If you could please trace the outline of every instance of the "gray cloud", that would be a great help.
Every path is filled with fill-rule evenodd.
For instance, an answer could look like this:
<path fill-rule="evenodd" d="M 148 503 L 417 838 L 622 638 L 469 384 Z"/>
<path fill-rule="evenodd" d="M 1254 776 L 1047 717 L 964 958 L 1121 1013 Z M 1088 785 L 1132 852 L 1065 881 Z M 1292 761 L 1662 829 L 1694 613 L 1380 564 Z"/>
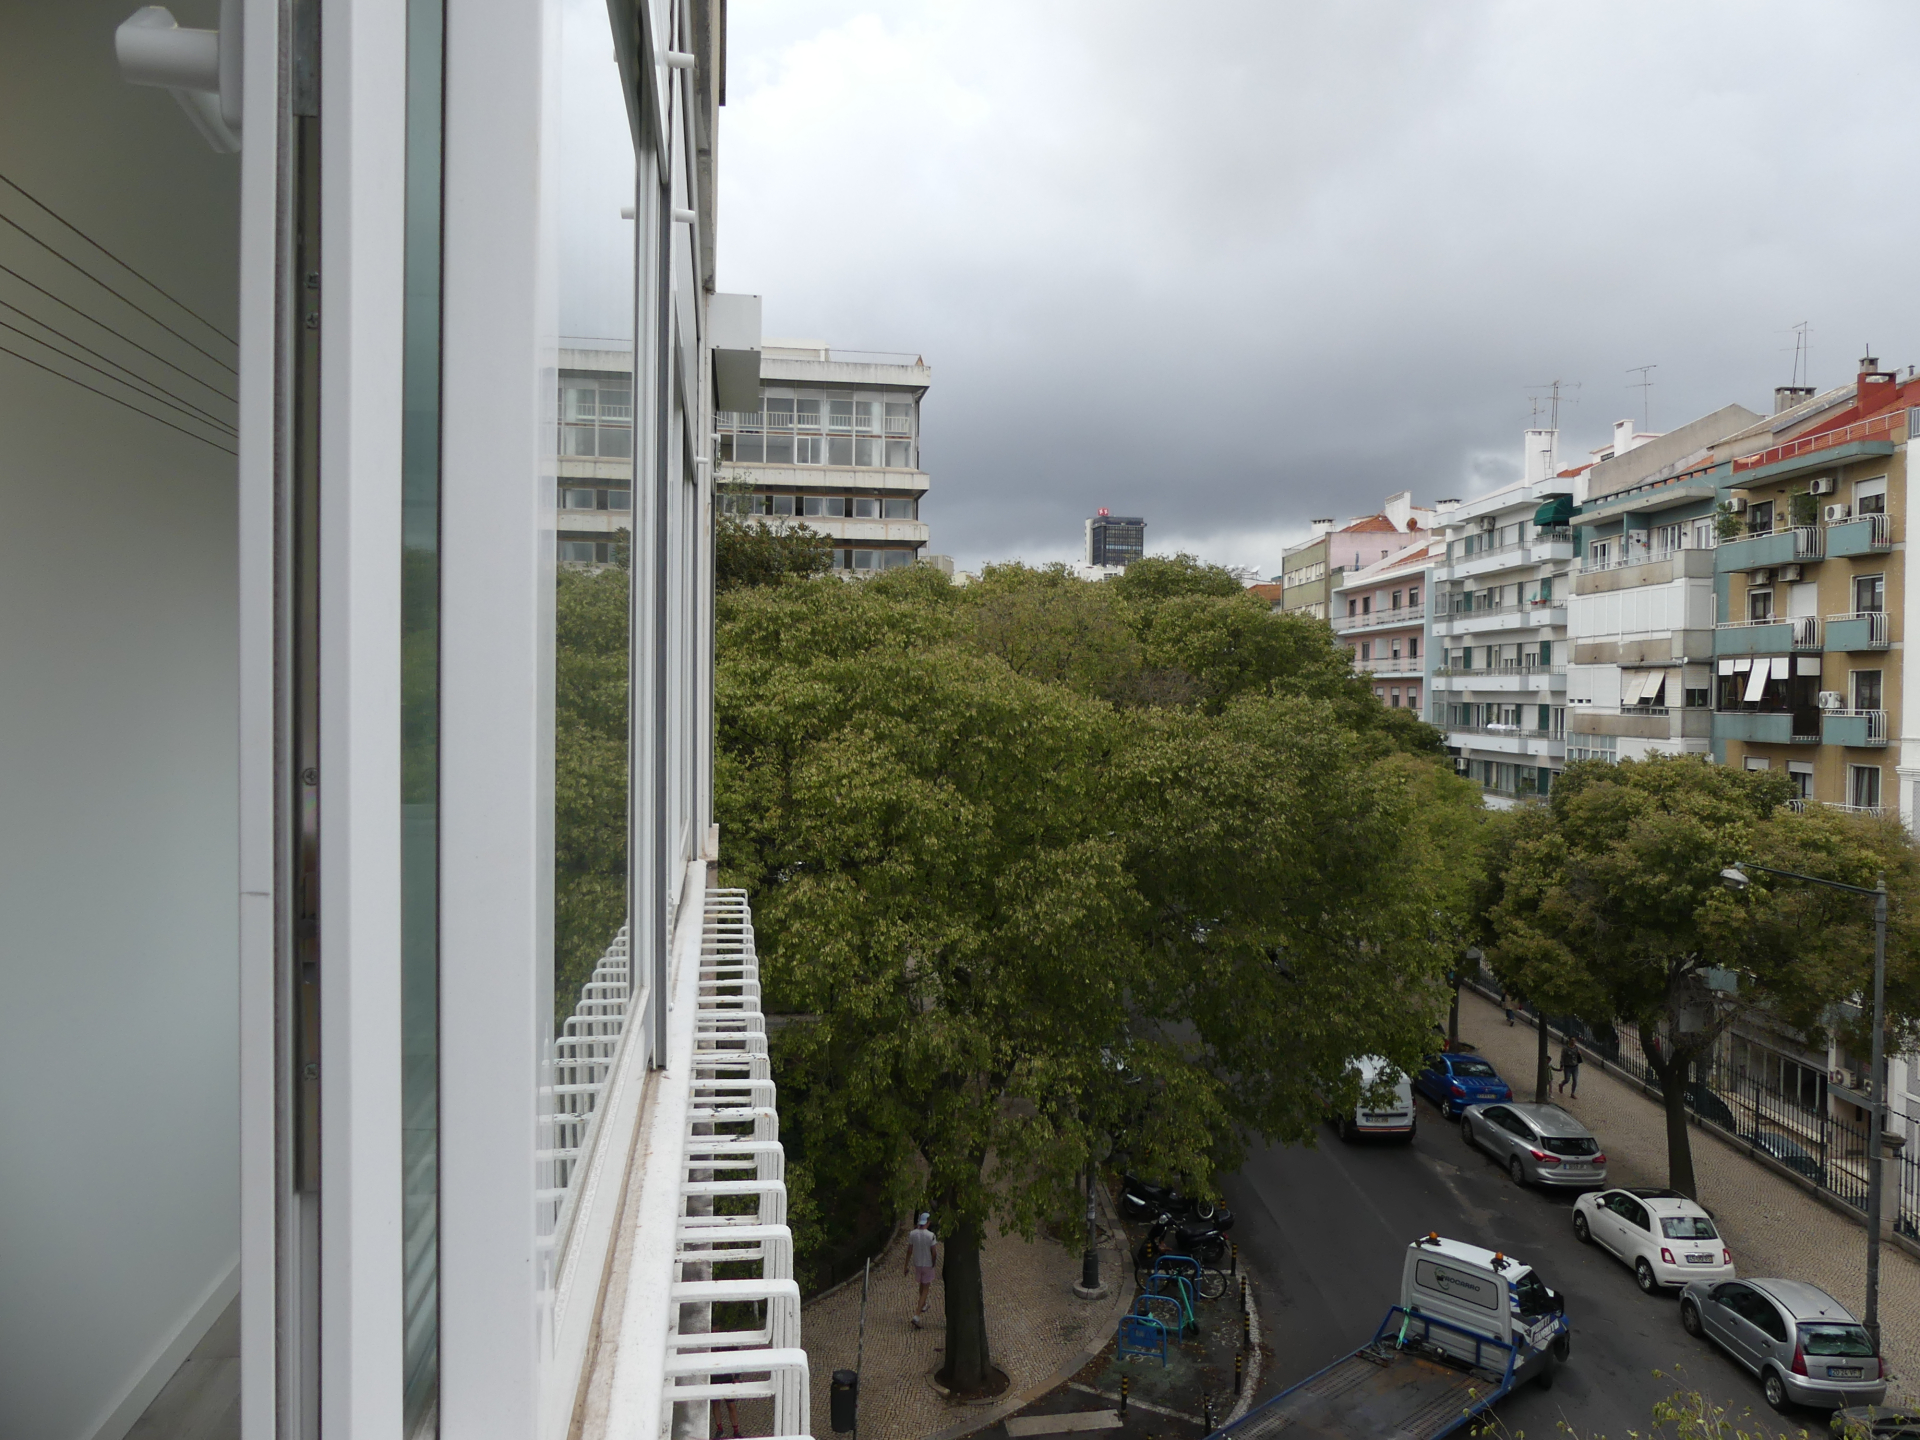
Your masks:
<path fill-rule="evenodd" d="M 935 548 L 978 560 L 1070 555 L 1094 506 L 1147 514 L 1150 538 L 1270 570 L 1311 515 L 1369 511 L 1387 491 L 1468 495 L 1511 473 L 1535 382 L 1581 381 L 1562 417 L 1564 453 L 1580 453 L 1641 405 L 1626 368 L 1653 362 L 1652 424 L 1661 430 L 1734 399 L 1760 409 L 1790 369 L 1793 323 L 1813 322 L 1815 383 L 1841 380 L 1867 340 L 1889 364 L 1920 360 L 1902 265 L 1916 216 L 1898 97 L 1920 14 L 1892 5 L 1303 3 L 1245 0 L 1172 8 L 1129 0 L 981 0 L 875 5 L 732 0 L 728 105 L 721 125 L 721 286 L 765 294 L 768 333 L 924 353 L 936 372 L 925 418 Z"/>

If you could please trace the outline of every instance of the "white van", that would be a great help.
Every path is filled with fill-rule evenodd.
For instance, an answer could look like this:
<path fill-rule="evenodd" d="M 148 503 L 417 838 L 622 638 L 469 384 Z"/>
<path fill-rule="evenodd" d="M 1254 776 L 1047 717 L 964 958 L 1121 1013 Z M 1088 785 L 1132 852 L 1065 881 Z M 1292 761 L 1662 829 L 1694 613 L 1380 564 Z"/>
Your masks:
<path fill-rule="evenodd" d="M 1336 1132 L 1342 1140 L 1349 1142 L 1366 1137 L 1391 1137 L 1410 1143 L 1417 1131 L 1411 1080 L 1382 1057 L 1368 1056 L 1353 1062 L 1359 1074 L 1363 1097 L 1361 1103 L 1353 1112 L 1334 1117 Z M 1393 1089 L 1393 1099 L 1385 1109 L 1369 1108 L 1364 1098 L 1365 1093 L 1384 1075 Z"/>
<path fill-rule="evenodd" d="M 1401 1303 L 1406 1313 L 1442 1322 L 1425 1329 L 1427 1343 L 1473 1366 L 1487 1366 L 1492 1352 L 1483 1340 L 1512 1348 L 1515 1384 L 1537 1377 L 1550 1386 L 1553 1366 L 1570 1352 L 1570 1336 L 1562 1300 L 1531 1267 L 1507 1255 L 1431 1234 L 1410 1244 L 1406 1253 Z"/>

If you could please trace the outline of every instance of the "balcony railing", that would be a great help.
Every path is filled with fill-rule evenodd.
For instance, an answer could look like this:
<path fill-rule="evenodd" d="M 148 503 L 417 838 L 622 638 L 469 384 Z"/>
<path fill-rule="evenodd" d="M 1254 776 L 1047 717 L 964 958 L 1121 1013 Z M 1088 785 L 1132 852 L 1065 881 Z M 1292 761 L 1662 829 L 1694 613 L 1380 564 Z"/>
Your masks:
<path fill-rule="evenodd" d="M 1580 574 L 1595 573 L 1673 560 L 1689 552 L 1717 547 L 1710 544 L 1704 546 L 1696 545 L 1683 545 L 1676 547 L 1642 548 L 1629 549 L 1625 554 L 1617 555 L 1610 554 L 1607 559 L 1595 563 L 1591 555 L 1583 559 Z"/>
<path fill-rule="evenodd" d="M 1885 710 L 1829 709 L 1820 711 L 1823 739 L 1828 743 L 1857 746 L 1885 746 L 1888 742 L 1887 716 Z"/>
<path fill-rule="evenodd" d="M 1465 677 L 1548 675 L 1566 675 L 1567 667 L 1563 664 L 1542 664 L 1537 663 L 1505 663 L 1490 667 L 1483 666 L 1449 665 L 1436 666 L 1432 673 L 1436 676 Z"/>
<path fill-rule="evenodd" d="M 1788 616 L 1736 621 L 1717 622 L 1714 628 L 1720 631 L 1748 630 L 1775 626 L 1790 630 L 1788 645 L 1792 650 L 1819 650 L 1821 646 L 1821 622 L 1818 616 Z"/>
<path fill-rule="evenodd" d="M 1336 616 L 1331 623 L 1336 633 L 1385 626 L 1419 624 L 1425 622 L 1426 608 L 1424 604 L 1405 606 L 1397 609 L 1391 608 L 1368 613 Z"/>
<path fill-rule="evenodd" d="M 1826 616 L 1829 642 L 1838 642 L 1844 635 L 1847 649 L 1885 649 L 1890 647 L 1890 615 L 1883 611 L 1857 611 Z"/>
<path fill-rule="evenodd" d="M 1732 470 L 1736 473 L 1761 468 L 1801 455 L 1889 433 L 1895 426 L 1906 421 L 1906 407 L 1902 406 L 1884 414 L 1837 429 L 1803 437 L 1749 456 L 1733 459 Z"/>
<path fill-rule="evenodd" d="M 1837 802 L 1823 802 L 1826 807 L 1846 813 L 1867 815 L 1877 818 L 1885 816 L 1889 808 L 1881 805 L 1861 805 Z"/>
<path fill-rule="evenodd" d="M 1422 660 L 1417 657 L 1389 657 L 1356 658 L 1352 663 L 1356 673 L 1379 674 L 1395 674 L 1417 676 L 1422 673 Z"/>

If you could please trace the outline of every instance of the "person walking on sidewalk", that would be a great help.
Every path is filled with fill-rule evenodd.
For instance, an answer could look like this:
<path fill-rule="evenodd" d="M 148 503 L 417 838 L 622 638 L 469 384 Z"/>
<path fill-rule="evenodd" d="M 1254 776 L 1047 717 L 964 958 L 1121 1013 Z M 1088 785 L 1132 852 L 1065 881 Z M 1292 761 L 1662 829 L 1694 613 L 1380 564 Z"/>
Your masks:
<path fill-rule="evenodd" d="M 1559 1089 L 1561 1093 L 1566 1093 L 1570 1084 L 1573 1098 L 1577 1099 L 1579 1070 L 1582 1063 L 1582 1056 L 1577 1041 L 1569 1036 L 1563 1049 L 1560 1068 L 1561 1079 Z"/>
<path fill-rule="evenodd" d="M 922 1327 L 922 1319 L 929 1307 L 931 1289 L 937 1274 L 939 1247 L 938 1237 L 929 1229 L 930 1214 L 920 1213 L 914 1228 L 909 1233 L 903 1274 L 913 1274 L 918 1280 L 918 1306 L 910 1317 L 910 1322 L 916 1330 Z"/>
<path fill-rule="evenodd" d="M 1501 996 L 1501 1002 L 1507 1026 L 1512 1028 L 1515 1024 L 1515 1018 L 1512 997 L 1503 989 Z"/>

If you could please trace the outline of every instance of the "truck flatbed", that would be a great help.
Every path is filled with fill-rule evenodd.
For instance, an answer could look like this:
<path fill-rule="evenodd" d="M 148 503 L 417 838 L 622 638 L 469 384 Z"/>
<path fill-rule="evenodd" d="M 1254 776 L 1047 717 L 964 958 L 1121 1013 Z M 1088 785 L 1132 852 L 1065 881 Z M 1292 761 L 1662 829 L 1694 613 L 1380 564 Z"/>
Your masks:
<path fill-rule="evenodd" d="M 1483 1363 L 1470 1368 L 1455 1358 L 1438 1358 L 1427 1342 L 1433 1329 L 1455 1330 L 1445 1322 L 1395 1307 L 1369 1344 L 1289 1388 L 1216 1433 L 1220 1440 L 1263 1440 L 1284 1435 L 1290 1440 L 1439 1440 L 1507 1394 L 1515 1384 L 1513 1351 L 1498 1342 L 1486 1341 Z"/>

